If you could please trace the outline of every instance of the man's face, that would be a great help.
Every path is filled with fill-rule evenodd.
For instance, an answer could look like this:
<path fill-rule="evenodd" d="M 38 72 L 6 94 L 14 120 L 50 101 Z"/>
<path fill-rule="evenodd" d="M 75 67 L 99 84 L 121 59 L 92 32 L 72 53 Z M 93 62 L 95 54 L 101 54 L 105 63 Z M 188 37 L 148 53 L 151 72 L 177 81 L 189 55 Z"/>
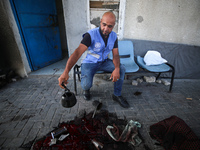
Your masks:
<path fill-rule="evenodd" d="M 108 16 L 103 16 L 103 18 L 101 20 L 100 25 L 101 31 L 104 36 L 108 36 L 114 27 L 115 23 L 115 18 Z"/>

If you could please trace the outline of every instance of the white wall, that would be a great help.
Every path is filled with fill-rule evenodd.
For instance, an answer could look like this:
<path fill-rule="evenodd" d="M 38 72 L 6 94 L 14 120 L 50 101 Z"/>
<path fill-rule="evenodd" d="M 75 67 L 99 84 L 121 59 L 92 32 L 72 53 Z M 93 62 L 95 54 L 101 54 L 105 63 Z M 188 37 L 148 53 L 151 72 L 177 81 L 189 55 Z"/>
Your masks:
<path fill-rule="evenodd" d="M 68 46 L 68 50 L 69 56 L 71 55 L 78 46 L 80 43 L 82 39 L 82 35 L 89 29 L 88 20 L 87 16 L 88 16 L 89 1 L 85 0 L 63 0 L 63 4 L 64 18 L 66 29 L 66 33 Z M 79 65 L 80 63 L 84 57 L 84 54 L 78 62 Z"/>
<path fill-rule="evenodd" d="M 125 23 L 124 34 L 124 38 L 125 38 L 156 41 L 185 44 L 192 45 L 200 46 L 200 0 L 127 0 L 126 7 Z"/>
<path fill-rule="evenodd" d="M 1 0 L 0 3 L 0 8 L 2 13 L 0 14 L 1 22 L 0 28 L 2 29 L 1 34 L 1 36 L 0 36 L 4 42 L 5 43 L 1 43 L 4 45 L 4 49 L 1 50 L 6 51 L 6 55 L 5 55 L 9 69 L 11 69 L 15 71 L 19 76 L 23 77 L 27 76 L 27 73 L 31 72 L 31 70 L 28 63 L 22 43 L 18 28 L 13 14 L 9 0 Z M 5 34 L 5 38 L 4 36 Z"/>

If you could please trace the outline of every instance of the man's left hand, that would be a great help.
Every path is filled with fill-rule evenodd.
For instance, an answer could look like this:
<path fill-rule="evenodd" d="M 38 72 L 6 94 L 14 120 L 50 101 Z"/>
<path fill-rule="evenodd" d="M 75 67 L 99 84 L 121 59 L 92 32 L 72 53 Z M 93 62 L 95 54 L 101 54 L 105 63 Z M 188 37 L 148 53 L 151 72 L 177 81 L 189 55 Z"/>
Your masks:
<path fill-rule="evenodd" d="M 120 76 L 120 69 L 119 68 L 115 68 L 115 69 L 112 73 L 110 79 L 112 79 L 112 82 L 115 82 L 119 80 Z"/>

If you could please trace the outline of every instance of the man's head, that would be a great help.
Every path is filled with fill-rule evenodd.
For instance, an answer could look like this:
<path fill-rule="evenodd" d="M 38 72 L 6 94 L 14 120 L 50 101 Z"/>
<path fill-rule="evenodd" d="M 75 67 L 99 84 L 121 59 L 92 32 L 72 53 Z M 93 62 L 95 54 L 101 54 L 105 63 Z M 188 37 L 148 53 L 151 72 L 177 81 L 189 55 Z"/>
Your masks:
<path fill-rule="evenodd" d="M 100 24 L 101 31 L 104 36 L 108 36 L 110 32 L 111 32 L 114 27 L 116 18 L 114 14 L 111 12 L 107 12 L 103 14 Z"/>

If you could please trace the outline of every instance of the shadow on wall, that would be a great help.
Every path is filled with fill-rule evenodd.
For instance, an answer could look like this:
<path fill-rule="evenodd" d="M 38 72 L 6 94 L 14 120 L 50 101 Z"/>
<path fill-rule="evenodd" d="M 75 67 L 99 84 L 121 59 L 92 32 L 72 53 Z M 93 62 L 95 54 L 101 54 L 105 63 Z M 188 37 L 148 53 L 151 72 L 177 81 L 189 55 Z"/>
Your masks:
<path fill-rule="evenodd" d="M 1 69 L 5 69 L 6 67 L 6 70 L 10 69 L 17 73 L 21 76 L 24 76 L 22 75 L 26 73 L 25 72 L 21 70 L 24 70 L 24 66 L 22 60 L 17 44 L 14 37 L 14 34 L 9 23 L 8 16 L 3 4 L 1 4 L 0 7 L 0 23 L 1 21 L 0 28 L 0 38 L 1 36 L 0 43 L 1 44 L 0 65 Z M 0 1 L 0 3 L 3 3 L 3 1 Z M 23 72 L 20 72 L 21 71 Z"/>

